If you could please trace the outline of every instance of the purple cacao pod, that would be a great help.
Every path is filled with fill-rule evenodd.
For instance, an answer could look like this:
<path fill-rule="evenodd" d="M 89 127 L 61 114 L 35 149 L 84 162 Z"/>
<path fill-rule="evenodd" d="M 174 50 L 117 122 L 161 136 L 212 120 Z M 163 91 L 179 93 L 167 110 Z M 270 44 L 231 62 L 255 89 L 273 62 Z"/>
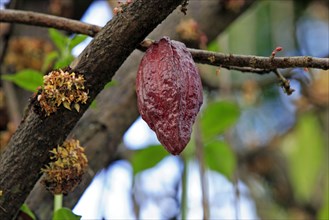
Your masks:
<path fill-rule="evenodd" d="M 195 64 L 191 55 L 184 44 L 179 42 L 170 40 L 167 36 L 149 46 L 140 64 L 136 80 L 136 87 L 138 106 L 139 111 L 142 117 L 156 134 L 159 141 L 165 147 L 167 151 L 174 155 L 180 154 L 189 142 L 192 131 L 192 127 L 203 101 L 201 80 Z"/>

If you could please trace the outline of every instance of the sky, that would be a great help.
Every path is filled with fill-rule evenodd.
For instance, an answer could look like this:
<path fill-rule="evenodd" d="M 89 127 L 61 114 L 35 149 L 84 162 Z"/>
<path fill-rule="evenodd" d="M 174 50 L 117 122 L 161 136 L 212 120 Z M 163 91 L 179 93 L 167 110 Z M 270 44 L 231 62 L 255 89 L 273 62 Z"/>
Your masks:
<path fill-rule="evenodd" d="M 4 8 L 5 4 L 6 4 L 11 0 L 0 0 L 0 9 L 5 9 L 5 6 Z"/>

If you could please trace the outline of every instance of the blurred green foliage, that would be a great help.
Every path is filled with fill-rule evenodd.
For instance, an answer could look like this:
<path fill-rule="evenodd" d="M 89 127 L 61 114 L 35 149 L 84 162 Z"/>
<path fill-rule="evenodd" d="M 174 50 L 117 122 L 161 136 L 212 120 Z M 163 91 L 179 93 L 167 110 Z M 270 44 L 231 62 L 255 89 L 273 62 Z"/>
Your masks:
<path fill-rule="evenodd" d="M 59 31 L 54 29 L 49 29 L 49 35 L 53 43 L 54 43 L 58 50 L 50 52 L 46 57 L 43 66 L 41 70 L 25 69 L 14 74 L 6 74 L 2 76 L 2 80 L 7 80 L 13 82 L 18 86 L 28 91 L 35 92 L 38 87 L 43 85 L 43 77 L 44 73 L 48 70 L 50 66 L 55 69 L 62 68 L 67 66 L 73 61 L 74 57 L 72 53 L 73 48 L 79 44 L 87 38 L 87 36 L 81 35 L 76 35 L 72 38 L 63 34 Z"/>
<path fill-rule="evenodd" d="M 326 169 L 327 164 L 325 164 L 326 159 L 325 142 L 322 129 L 315 114 L 308 113 L 300 116 L 296 126 L 293 131 L 286 136 L 283 140 L 282 147 L 288 162 L 288 168 L 295 195 L 297 200 L 303 202 L 310 202 L 315 191 L 318 190 L 319 176 L 324 174 L 322 170 Z"/>
<path fill-rule="evenodd" d="M 36 220 L 36 218 L 34 214 L 25 203 L 21 206 L 20 210 L 28 215 L 32 220 Z"/>
<path fill-rule="evenodd" d="M 225 101 L 219 101 L 208 104 L 200 114 L 201 131 L 204 141 L 204 157 L 205 163 L 208 168 L 218 172 L 230 179 L 234 172 L 236 165 L 236 158 L 234 153 L 228 144 L 221 140 L 220 141 L 220 136 L 236 122 L 239 116 L 239 110 L 238 106 L 231 102 Z M 153 145 L 146 148 L 135 151 L 130 159 L 135 174 L 136 174 L 145 170 L 153 167 L 157 164 L 164 158 L 168 156 L 168 152 L 158 145 L 156 146 Z M 193 136 L 182 154 L 185 160 L 194 160 L 195 156 L 195 146 L 194 139 Z"/>
<path fill-rule="evenodd" d="M 151 145 L 146 148 L 138 150 L 135 151 L 131 159 L 131 162 L 133 169 L 134 176 L 135 175 L 145 170 L 153 167 L 157 164 L 164 158 L 168 156 L 168 152 L 160 145 Z"/>
<path fill-rule="evenodd" d="M 84 35 L 76 35 L 72 38 L 66 36 L 60 32 L 55 29 L 49 29 L 49 35 L 53 43 L 54 43 L 58 50 L 48 55 L 48 59 L 47 60 L 46 65 L 51 62 L 55 61 L 54 66 L 55 69 L 60 68 L 67 66 L 72 62 L 74 58 L 72 54 L 72 52 L 73 48 L 82 42 L 88 37 Z"/>
<path fill-rule="evenodd" d="M 43 84 L 43 75 L 41 72 L 31 69 L 24 69 L 14 74 L 10 74 L 2 75 L 2 79 L 5 80 L 13 82 L 20 87 L 28 91 L 35 92 L 36 92 L 37 88 Z"/>
<path fill-rule="evenodd" d="M 71 209 L 65 208 L 61 208 L 57 210 L 54 214 L 52 219 L 55 220 L 80 220 L 82 216 L 74 214 Z"/>
<path fill-rule="evenodd" d="M 210 169 L 218 172 L 223 175 L 228 179 L 232 179 L 236 166 L 237 160 L 235 154 L 232 150 L 230 146 L 226 143 L 222 141 L 214 140 L 206 145 L 204 150 L 205 158 L 205 162 L 206 166 Z"/>
<path fill-rule="evenodd" d="M 214 102 L 207 105 L 203 112 L 201 112 L 201 130 L 204 142 L 206 142 L 221 134 L 230 127 L 237 121 L 239 114 L 239 110 L 238 106 L 231 102 L 227 101 L 223 101 L 219 102 Z"/>

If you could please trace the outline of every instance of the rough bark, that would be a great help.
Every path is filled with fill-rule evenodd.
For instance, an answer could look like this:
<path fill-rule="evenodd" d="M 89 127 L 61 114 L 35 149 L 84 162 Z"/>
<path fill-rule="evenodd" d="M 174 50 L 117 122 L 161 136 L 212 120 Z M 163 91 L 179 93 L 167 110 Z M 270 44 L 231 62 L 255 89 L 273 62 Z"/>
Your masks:
<path fill-rule="evenodd" d="M 136 71 L 135 68 L 128 68 L 137 65 L 142 54 L 141 52 L 136 51 L 124 62 L 128 65 L 123 65 L 115 76 L 116 85 L 102 91 L 96 99 L 96 108 L 87 111 L 78 123 L 69 136 L 73 137 L 80 140 L 81 144 L 85 149 L 86 154 L 89 161 L 88 163 L 89 169 L 79 186 L 74 191 L 64 198 L 64 206 L 73 208 L 91 181 L 98 171 L 105 167 L 113 160 L 117 157 L 117 153 L 118 147 L 124 133 L 138 117 L 136 98 L 134 87 Z M 51 218 L 53 197 L 39 181 L 34 188 L 26 202 L 40 219 L 47 219 Z"/>
<path fill-rule="evenodd" d="M 110 161 L 116 158 L 118 148 L 122 137 L 127 128 L 137 119 L 138 115 L 134 85 L 137 68 L 143 54 L 136 50 L 119 69 L 114 78 L 118 82 L 116 86 L 103 90 L 97 98 L 97 108 L 88 110 L 79 122 L 70 135 L 80 140 L 82 145 L 86 148 L 86 153 L 89 160 L 89 172 L 85 174 L 84 178 L 76 190 L 64 198 L 64 207 L 73 208 L 86 188 L 87 188 L 92 179 L 97 172 L 108 165 Z M 179 11 L 173 13 L 160 25 L 150 34 L 150 38 L 157 39 L 165 35 L 172 39 L 181 40 L 175 29 L 180 20 L 192 17 L 200 24 L 202 30 L 207 36 L 210 42 L 252 4 L 252 0 L 238 11 L 232 11 L 222 8 L 220 4 L 216 1 L 190 1 L 186 17 Z M 39 182 L 33 190 L 27 201 L 28 205 L 40 219 L 49 219 L 52 211 L 52 195 L 44 189 L 44 188 Z"/>
<path fill-rule="evenodd" d="M 82 106 L 80 112 L 68 111 L 62 108 L 51 116 L 45 117 L 36 111 L 35 99 L 31 100 L 31 106 L 27 114 L 14 135 L 11 139 L 6 149 L 0 158 L 0 185 L 3 195 L 0 199 L 0 219 L 12 219 L 15 215 L 25 200 L 40 176 L 40 169 L 48 160 L 49 154 L 49 150 L 61 143 L 68 135 L 97 94 L 102 90 L 105 84 L 111 80 L 115 72 L 134 49 L 147 35 L 179 5 L 182 1 L 167 0 L 167 1 L 155 0 L 157 1 L 136 1 L 129 5 L 122 14 L 113 18 L 102 30 L 81 54 L 78 61 L 73 67 L 73 71 L 83 74 L 86 80 L 86 86 L 89 90 L 89 94 L 90 98 L 86 105 Z"/>
<path fill-rule="evenodd" d="M 244 67 L 247 69 L 240 69 L 241 71 L 246 72 L 253 72 L 261 74 L 265 74 L 272 70 L 279 68 L 291 68 L 298 67 L 317 68 L 327 70 L 329 67 L 329 63 L 327 58 L 319 58 L 307 56 L 285 57 L 266 57 L 246 55 L 236 55 L 232 54 L 228 55 L 220 53 L 200 50 L 194 49 L 189 49 L 189 50 L 193 57 L 195 62 L 199 63 L 208 64 L 210 59 L 212 60 L 209 62 L 216 66 L 220 66 L 228 69 L 236 67 Z"/>

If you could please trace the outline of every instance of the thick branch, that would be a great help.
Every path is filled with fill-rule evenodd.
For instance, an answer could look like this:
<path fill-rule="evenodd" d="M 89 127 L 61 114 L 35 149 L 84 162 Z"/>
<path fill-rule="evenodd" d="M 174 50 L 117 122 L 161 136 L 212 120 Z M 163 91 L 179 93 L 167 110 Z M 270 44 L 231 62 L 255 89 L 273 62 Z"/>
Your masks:
<path fill-rule="evenodd" d="M 206 64 L 218 66 L 229 69 L 237 69 L 243 72 L 253 72 L 259 74 L 267 73 L 278 68 L 290 68 L 297 67 L 308 68 L 329 69 L 329 58 L 316 58 L 307 56 L 289 57 L 266 57 L 254 56 L 238 55 L 218 53 L 208 51 L 193 49 L 189 49 L 196 63 Z M 93 37 L 100 31 L 101 27 L 69 19 L 39 13 L 15 10 L 2 10 L 0 17 L 0 22 L 11 22 L 42 26 L 47 27 L 51 27 L 72 32 L 88 35 Z M 150 43 L 144 43 L 140 49 L 145 50 Z"/>
<path fill-rule="evenodd" d="M 77 63 L 73 66 L 73 71 L 83 74 L 86 81 L 86 86 L 89 90 L 89 94 L 90 98 L 86 105 L 82 106 L 79 113 L 72 111 L 61 109 L 49 117 L 45 117 L 36 112 L 35 99 L 32 99 L 31 106 L 25 118 L 14 135 L 11 139 L 5 151 L 0 157 L 0 184 L 3 195 L 0 199 L 0 219 L 12 219 L 30 192 L 40 176 L 40 169 L 48 160 L 50 150 L 59 144 L 64 140 L 93 100 L 96 96 L 103 88 L 106 83 L 111 80 L 114 74 L 128 56 L 145 37 L 164 19 L 178 6 L 181 1 L 169 0 L 166 1 L 158 0 L 152 1 L 135 1 L 125 8 L 124 13 L 113 18 L 99 33 L 95 38 L 81 54 Z"/>

